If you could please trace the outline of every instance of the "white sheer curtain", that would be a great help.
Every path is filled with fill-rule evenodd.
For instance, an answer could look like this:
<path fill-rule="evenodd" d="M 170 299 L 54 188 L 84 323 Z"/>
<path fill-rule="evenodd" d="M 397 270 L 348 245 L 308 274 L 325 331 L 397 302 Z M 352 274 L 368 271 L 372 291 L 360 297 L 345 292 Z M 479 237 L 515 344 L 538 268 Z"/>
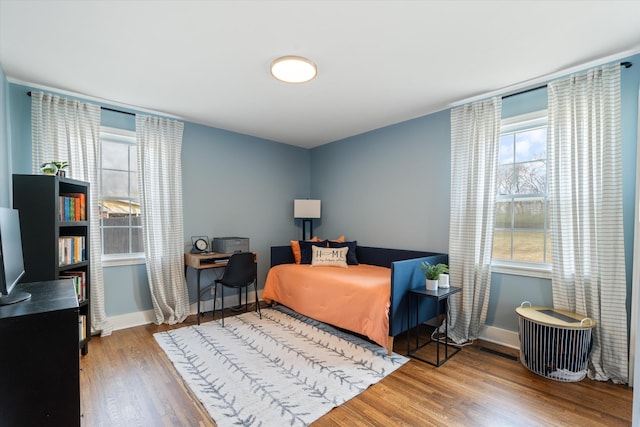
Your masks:
<path fill-rule="evenodd" d="M 550 222 L 553 266 L 552 279 L 554 306 L 583 314 L 598 322 L 593 332 L 594 339 L 588 374 L 593 379 L 626 383 L 628 378 L 626 287 L 622 208 L 622 177 L 620 99 L 620 64 L 611 64 L 548 85 L 548 126 Z"/>
<path fill-rule="evenodd" d="M 467 105 L 451 110 L 451 210 L 449 245 L 450 280 L 454 284 L 462 286 L 462 292 L 451 298 L 451 326 L 449 330 L 449 337 L 459 343 L 477 338 L 486 318 L 491 280 L 491 263 L 495 209 L 496 178 L 499 146 L 501 111 L 501 99 L 496 97 L 490 100 Z"/>
<path fill-rule="evenodd" d="M 182 321 L 187 317 L 189 308 L 188 292 L 184 275 L 184 246 L 182 192 L 181 151 L 183 124 L 176 121 L 141 115 L 136 115 L 136 123 L 139 181 L 146 266 L 153 305 L 157 324 L 165 323 L 174 324 Z"/>
<path fill-rule="evenodd" d="M 88 202 L 90 221 L 90 252 L 91 324 L 93 332 L 101 332 L 102 336 L 108 335 L 113 331 L 105 313 L 104 302 L 104 283 L 101 257 L 102 249 L 99 214 L 97 200 L 97 193 L 100 187 L 98 169 L 100 150 L 100 110 L 99 106 L 40 92 L 32 92 L 32 173 L 41 174 L 40 167 L 42 163 L 54 161 L 69 161 L 67 176 L 90 183 L 90 196 Z"/>

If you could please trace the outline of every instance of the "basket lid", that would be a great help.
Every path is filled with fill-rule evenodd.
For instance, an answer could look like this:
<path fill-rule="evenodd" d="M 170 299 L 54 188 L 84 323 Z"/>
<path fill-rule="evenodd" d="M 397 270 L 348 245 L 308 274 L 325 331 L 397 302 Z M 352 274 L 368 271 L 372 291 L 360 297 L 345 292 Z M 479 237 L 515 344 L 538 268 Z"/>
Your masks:
<path fill-rule="evenodd" d="M 523 307 L 521 306 L 516 308 L 517 315 L 539 324 L 556 327 L 579 329 L 589 329 L 596 326 L 595 321 L 583 315 L 575 313 L 565 310 L 547 307 L 533 306 Z"/>

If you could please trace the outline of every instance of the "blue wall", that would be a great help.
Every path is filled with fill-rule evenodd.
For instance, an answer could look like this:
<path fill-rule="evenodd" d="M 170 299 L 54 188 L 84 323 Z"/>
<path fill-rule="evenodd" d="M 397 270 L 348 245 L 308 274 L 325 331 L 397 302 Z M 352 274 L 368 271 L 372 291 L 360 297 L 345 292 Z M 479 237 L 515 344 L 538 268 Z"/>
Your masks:
<path fill-rule="evenodd" d="M 191 235 L 226 236 L 234 234 L 251 238 L 251 249 L 258 252 L 260 284 L 264 282 L 269 263 L 269 248 L 300 237 L 300 224 L 292 219 L 292 199 L 310 197 L 322 199 L 322 219 L 314 221 L 314 234 L 328 238 L 344 235 L 365 245 L 448 252 L 450 174 L 450 111 L 446 110 L 308 150 L 186 122 L 184 132 L 182 157 L 185 246 L 189 245 Z M 0 205 L 10 206 L 10 168 L 16 173 L 30 173 L 31 163 L 30 99 L 25 95 L 30 88 L 8 83 L 0 69 L 0 105 L 8 105 L 0 116 L 0 168 Z M 629 288 L 631 284 L 635 190 L 638 93 L 640 82 L 640 54 L 626 59 L 635 63 L 631 69 L 622 69 L 623 186 L 626 258 Z M 517 331 L 515 308 L 524 300 L 543 305 L 552 305 L 550 280 L 493 273 L 487 324 L 511 331 Z M 151 309 L 144 265 L 105 267 L 105 294 L 107 314 L 111 316 Z M 546 89 L 504 99 L 503 117 L 546 107 Z M 128 129 L 136 128 L 132 116 L 103 111 L 102 120 L 103 125 Z M 195 284 L 193 274 L 188 273 L 189 293 L 193 302 Z M 8 168 L 4 168 L 10 151 L 11 157 Z M 205 274 L 203 280 L 212 280 L 213 276 Z"/>
<path fill-rule="evenodd" d="M 289 240 L 298 238 L 300 231 L 293 220 L 293 199 L 309 197 L 310 174 L 308 169 L 309 150 L 186 122 L 183 139 L 182 162 L 184 217 L 185 237 L 190 246 L 190 236 L 205 235 L 209 237 L 234 236 L 250 237 L 251 250 L 258 252 L 258 283 L 261 288 L 270 265 L 270 246 L 288 244 Z M 195 275 L 189 271 L 189 295 L 195 295 Z M 206 283 L 214 278 L 214 271 L 202 272 L 202 280 Z"/>
<path fill-rule="evenodd" d="M 344 234 L 348 240 L 357 240 L 361 245 L 447 252 L 448 247 L 450 166 L 450 128 L 448 111 L 443 111 L 318 147 L 312 150 L 311 161 L 311 190 L 313 198 L 322 199 L 322 218 L 315 234 L 325 238 L 334 238 Z"/>
<path fill-rule="evenodd" d="M 191 235 L 224 236 L 242 236 L 250 238 L 251 250 L 258 252 L 259 287 L 263 285 L 269 266 L 269 248 L 273 245 L 286 244 L 289 240 L 298 238 L 300 230 L 293 218 L 293 199 L 308 198 L 310 193 L 309 150 L 191 123 L 185 122 L 183 135 L 182 158 L 185 249 L 191 246 Z M 104 268 L 105 292 L 105 309 L 108 317 L 152 309 L 145 266 L 139 264 Z M 14 173 L 31 173 L 31 100 L 26 94 L 31 88 L 9 83 L 9 107 L 13 125 L 10 130 L 12 140 Z M 135 116 L 102 110 L 101 123 L 106 126 L 135 131 Z M 190 270 L 187 275 L 191 302 L 195 301 L 195 275 Z M 2 175 L 1 189 L 5 191 L 11 187 L 10 175 Z M 202 274 L 202 283 L 209 283 L 214 277 L 210 271 Z"/>
<path fill-rule="evenodd" d="M 450 109 L 345 139 L 313 149 L 311 157 L 311 196 L 322 200 L 322 219 L 316 234 L 328 238 L 343 234 L 366 245 L 448 252 L 449 207 L 450 195 Z M 630 298 L 633 245 L 637 130 L 638 88 L 640 81 L 640 54 L 626 59 L 634 63 L 631 69 L 621 68 L 623 163 L 624 228 L 628 287 Z M 548 279 L 493 273 L 487 320 L 487 325 L 511 331 L 517 331 L 516 307 L 526 300 L 539 305 L 552 306 L 551 283 Z M 503 99 L 503 118 L 547 108 L 547 92 L 544 88 Z"/>

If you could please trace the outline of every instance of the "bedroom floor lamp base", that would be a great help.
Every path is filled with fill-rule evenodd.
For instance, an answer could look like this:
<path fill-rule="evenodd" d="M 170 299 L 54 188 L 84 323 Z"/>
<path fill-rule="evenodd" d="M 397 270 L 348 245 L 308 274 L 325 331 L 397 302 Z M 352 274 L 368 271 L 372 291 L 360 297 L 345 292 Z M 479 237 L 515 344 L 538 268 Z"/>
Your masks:
<path fill-rule="evenodd" d="M 303 219 L 302 224 L 302 240 L 306 240 L 310 239 L 313 235 L 312 226 L 312 220 L 310 219 Z M 306 233 L 307 231 L 307 226 L 309 231 L 308 238 Z"/>
<path fill-rule="evenodd" d="M 313 234 L 312 227 L 312 219 L 321 217 L 321 200 L 297 199 L 294 202 L 294 219 L 302 219 L 302 240 L 307 240 L 306 233 L 308 227 L 309 232 L 309 238 L 312 238 Z"/>

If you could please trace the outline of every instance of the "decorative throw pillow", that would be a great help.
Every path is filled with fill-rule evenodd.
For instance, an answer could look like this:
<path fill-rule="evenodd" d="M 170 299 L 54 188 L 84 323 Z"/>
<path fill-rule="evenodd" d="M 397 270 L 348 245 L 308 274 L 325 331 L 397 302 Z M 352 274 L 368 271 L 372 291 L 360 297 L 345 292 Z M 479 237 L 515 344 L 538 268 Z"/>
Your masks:
<path fill-rule="evenodd" d="M 346 261 L 348 265 L 358 265 L 359 263 L 357 259 L 356 252 L 357 241 L 340 242 L 334 241 L 329 241 L 329 248 L 335 248 L 348 247 L 349 249 Z"/>
<path fill-rule="evenodd" d="M 299 241 L 295 240 L 291 240 L 290 242 L 296 265 L 301 263 L 301 251 L 299 243 Z M 309 240 L 307 241 L 314 242 L 318 242 L 322 240 L 315 236 Z"/>
<path fill-rule="evenodd" d="M 346 268 L 348 267 L 346 261 L 347 253 L 350 249 L 348 247 L 336 248 L 328 248 L 316 246 L 312 246 L 312 259 L 311 266 L 330 266 Z"/>
<path fill-rule="evenodd" d="M 300 251 L 300 264 L 311 264 L 312 258 L 312 246 L 328 247 L 328 241 L 318 241 L 314 242 L 310 241 L 299 241 Z"/>

